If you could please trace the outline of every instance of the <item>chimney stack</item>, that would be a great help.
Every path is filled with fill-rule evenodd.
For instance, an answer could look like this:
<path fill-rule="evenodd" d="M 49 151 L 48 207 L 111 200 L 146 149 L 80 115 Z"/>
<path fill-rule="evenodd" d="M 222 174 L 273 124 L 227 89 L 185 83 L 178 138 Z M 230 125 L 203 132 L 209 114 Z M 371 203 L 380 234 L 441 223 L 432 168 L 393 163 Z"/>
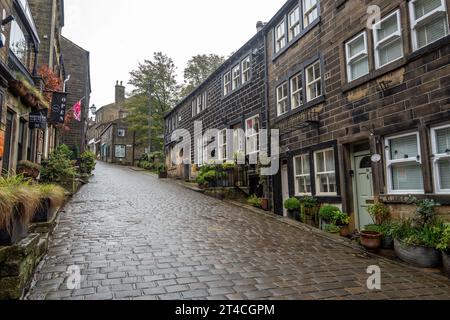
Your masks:
<path fill-rule="evenodd" d="M 116 82 L 115 91 L 115 101 L 116 105 L 122 105 L 125 100 L 125 87 L 123 86 L 123 82 L 121 81 L 119 85 L 119 81 Z"/>
<path fill-rule="evenodd" d="M 266 24 L 267 23 L 261 22 L 263 21 L 258 21 L 256 25 L 257 31 L 258 32 L 259 32 L 263 29 Z"/>

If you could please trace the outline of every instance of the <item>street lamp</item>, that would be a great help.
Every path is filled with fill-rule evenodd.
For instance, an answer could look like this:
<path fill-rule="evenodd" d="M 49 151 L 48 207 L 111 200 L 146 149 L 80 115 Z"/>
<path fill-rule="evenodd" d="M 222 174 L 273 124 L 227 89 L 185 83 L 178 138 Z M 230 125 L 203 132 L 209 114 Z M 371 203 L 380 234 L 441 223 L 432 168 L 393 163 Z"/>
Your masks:
<path fill-rule="evenodd" d="M 96 114 L 97 109 L 95 105 L 96 104 L 92 104 L 92 106 L 90 108 L 91 113 L 94 115 Z"/>

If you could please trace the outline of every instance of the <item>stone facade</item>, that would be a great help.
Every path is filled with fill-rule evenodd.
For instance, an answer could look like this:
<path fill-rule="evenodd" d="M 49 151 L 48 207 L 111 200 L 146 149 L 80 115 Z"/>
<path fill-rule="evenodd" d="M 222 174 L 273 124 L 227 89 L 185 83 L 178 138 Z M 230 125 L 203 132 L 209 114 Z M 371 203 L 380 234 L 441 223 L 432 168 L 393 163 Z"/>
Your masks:
<path fill-rule="evenodd" d="M 257 34 L 236 52 L 205 81 L 188 96 L 181 101 L 165 118 L 166 125 L 165 138 L 165 150 L 169 176 L 173 178 L 195 180 L 198 173 L 198 167 L 218 157 L 233 161 L 235 152 L 245 148 L 245 136 L 239 143 L 242 148 L 236 148 L 238 143 L 233 146 L 231 142 L 236 139 L 230 129 L 246 129 L 246 120 L 255 119 L 259 128 L 268 128 L 266 109 L 265 90 L 265 71 L 264 34 L 260 29 Z M 242 187 L 252 187 L 260 181 L 256 166 L 250 166 L 247 158 L 242 179 Z M 175 144 L 171 136 L 175 129 L 183 129 L 190 134 L 191 144 L 190 153 L 187 145 L 179 150 L 175 148 Z M 194 128 L 195 122 L 202 122 L 203 135 L 209 130 L 229 130 L 226 138 L 218 138 L 219 132 L 211 132 L 206 143 L 201 148 L 199 138 L 195 133 Z M 227 157 L 223 156 L 224 152 L 219 151 L 219 143 L 227 139 Z M 237 79 L 234 85 L 232 74 L 236 67 L 240 68 Z M 230 80 L 229 89 L 225 93 L 224 82 Z M 185 160 L 185 164 L 175 165 Z M 230 75 L 231 78 L 226 79 L 226 75 Z"/>
<path fill-rule="evenodd" d="M 450 123 L 450 96 L 449 75 L 450 49 L 448 35 L 418 50 L 413 50 L 412 24 L 408 4 L 403 1 L 375 1 L 370 4 L 380 6 L 382 20 L 399 9 L 399 46 L 403 52 L 398 59 L 377 68 L 375 55 L 374 34 L 366 25 L 371 18 L 367 13 L 367 8 L 358 1 L 326 1 L 320 1 L 318 18 L 307 28 L 279 54 L 275 54 L 274 29 L 299 1 L 288 1 L 267 26 L 267 41 L 269 96 L 271 127 L 281 129 L 282 164 L 287 168 L 287 181 L 280 173 L 275 184 L 286 187 L 275 195 L 276 211 L 282 214 L 282 196 L 300 196 L 299 187 L 295 184 L 303 181 L 301 174 L 310 179 L 310 192 L 323 202 L 342 204 L 343 210 L 351 214 L 354 228 L 362 228 L 364 205 L 372 203 L 378 199 L 391 205 L 395 212 L 413 212 L 414 208 L 405 205 L 408 193 L 416 193 L 420 197 L 436 198 L 441 204 L 450 204 L 449 192 L 437 193 L 433 171 L 432 128 Z M 389 153 L 388 137 L 417 132 L 419 137 L 415 143 L 421 150 L 418 155 L 423 183 L 423 190 L 418 192 L 403 191 L 404 187 L 394 188 L 392 180 L 409 178 L 406 169 L 391 169 L 387 165 Z M 278 111 L 277 88 L 285 81 L 289 82 L 297 72 L 303 71 L 303 99 L 307 94 L 307 67 L 316 61 L 320 62 L 322 94 L 310 102 L 304 101 L 304 105 L 280 116 Z M 368 73 L 350 82 L 347 65 L 346 44 L 363 32 L 367 38 Z M 330 149 L 334 156 L 334 166 L 326 170 L 334 172 L 327 178 L 336 180 L 333 192 L 324 192 L 322 182 L 317 182 L 321 175 L 316 171 L 318 151 Z M 357 155 L 366 155 L 369 165 L 364 167 L 373 189 L 365 199 L 358 188 L 358 177 L 361 167 L 356 163 Z M 308 170 L 301 172 L 295 170 L 294 157 L 303 155 L 309 160 Z M 379 154 L 382 160 L 371 163 L 370 156 Z M 449 1 L 445 1 L 447 10 L 444 14 L 448 15 Z M 440 211 L 448 215 L 448 206 Z M 289 110 L 293 101 L 289 98 Z"/>

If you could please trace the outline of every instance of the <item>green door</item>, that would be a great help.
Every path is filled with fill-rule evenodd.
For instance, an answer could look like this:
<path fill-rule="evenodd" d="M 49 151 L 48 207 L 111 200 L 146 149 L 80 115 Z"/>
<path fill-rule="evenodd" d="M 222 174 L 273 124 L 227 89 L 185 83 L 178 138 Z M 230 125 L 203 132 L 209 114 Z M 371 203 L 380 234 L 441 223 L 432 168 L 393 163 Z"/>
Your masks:
<path fill-rule="evenodd" d="M 365 155 L 355 157 L 355 163 L 356 193 L 359 227 L 360 231 L 364 229 L 366 225 L 373 224 L 375 223 L 369 214 L 368 209 L 369 205 L 373 204 L 374 200 L 373 185 L 372 169 L 371 162 L 371 157 L 369 153 Z"/>

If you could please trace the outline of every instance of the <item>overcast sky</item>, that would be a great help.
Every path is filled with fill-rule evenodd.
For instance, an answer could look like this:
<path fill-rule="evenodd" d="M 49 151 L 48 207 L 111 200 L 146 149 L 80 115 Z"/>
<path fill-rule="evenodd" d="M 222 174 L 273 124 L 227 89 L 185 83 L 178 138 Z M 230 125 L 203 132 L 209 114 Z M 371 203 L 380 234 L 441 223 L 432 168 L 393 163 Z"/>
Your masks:
<path fill-rule="evenodd" d="M 158 1 L 140 0 L 113 1 L 109 0 L 65 0 L 65 26 L 62 34 L 91 53 L 91 71 L 92 91 L 91 102 L 100 107 L 114 101 L 114 86 L 117 79 L 128 83 L 130 71 L 146 58 L 151 58 L 154 51 L 162 51 L 172 58 L 178 68 L 179 79 L 189 58 L 197 54 L 217 53 L 226 56 L 238 49 L 256 33 L 256 24 L 257 20 L 268 21 L 287 0 L 189 0 L 162 0 Z M 127 91 L 132 89 L 127 85 Z"/>

